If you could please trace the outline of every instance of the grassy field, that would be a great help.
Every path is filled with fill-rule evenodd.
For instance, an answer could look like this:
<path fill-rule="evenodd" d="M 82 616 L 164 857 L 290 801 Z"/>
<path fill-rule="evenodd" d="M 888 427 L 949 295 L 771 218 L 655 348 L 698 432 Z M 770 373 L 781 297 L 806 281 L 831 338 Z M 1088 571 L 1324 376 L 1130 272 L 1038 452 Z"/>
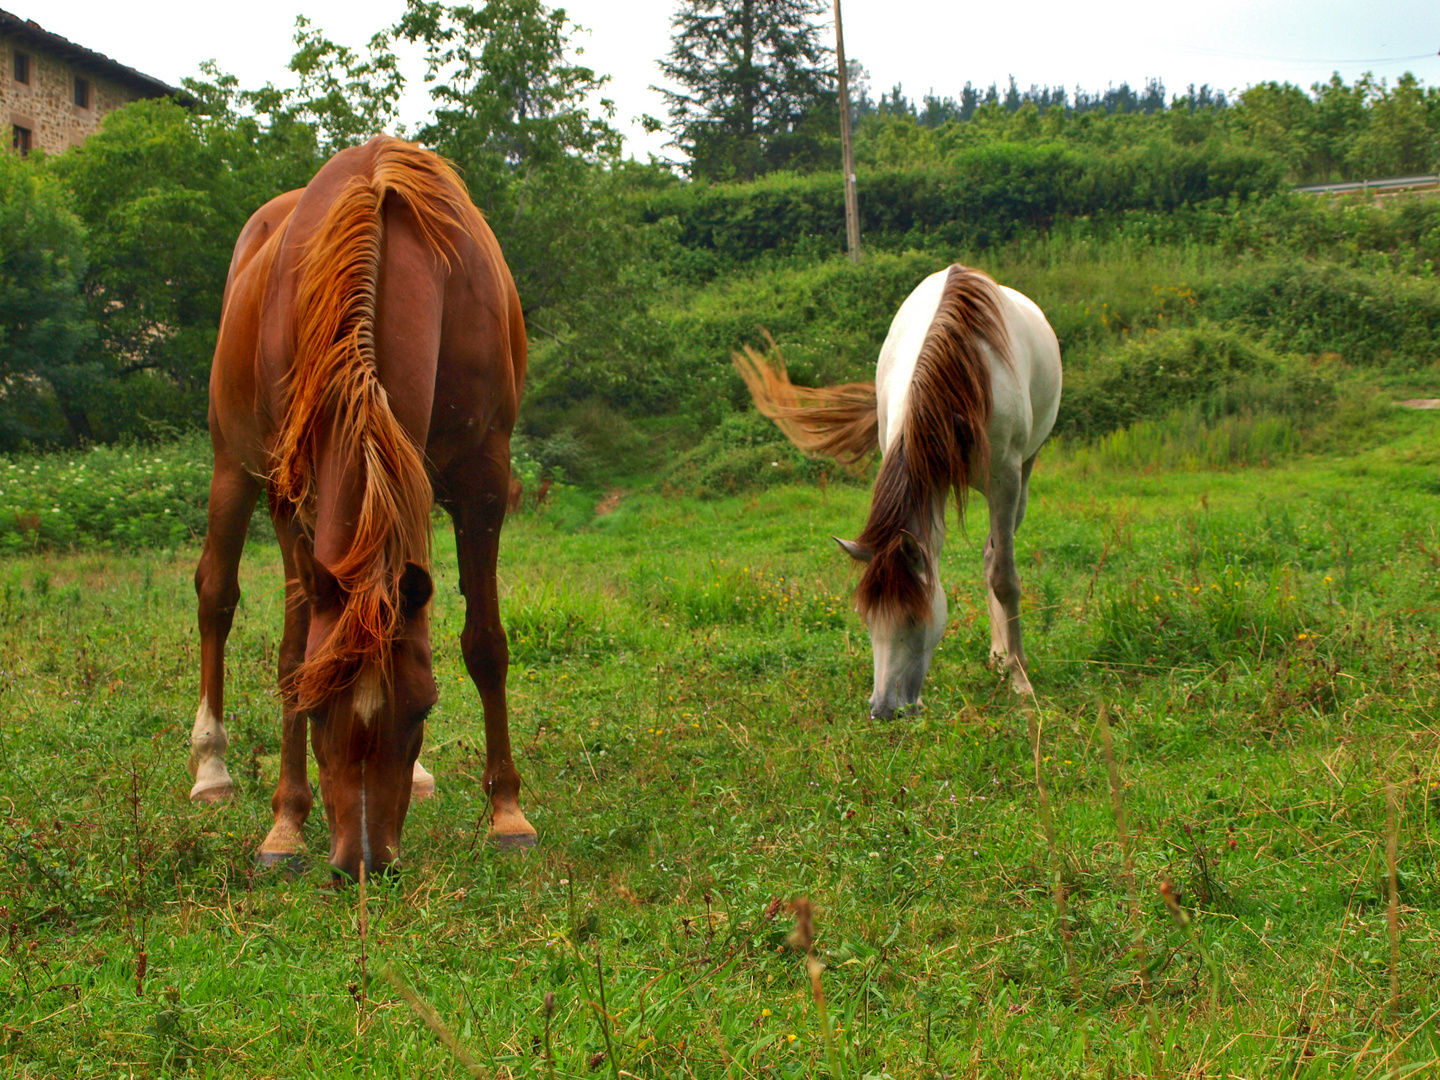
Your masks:
<path fill-rule="evenodd" d="M 510 521 L 501 554 L 514 715 L 527 810 L 541 843 L 527 858 L 486 850 L 478 697 L 462 674 L 453 541 L 438 534 L 436 672 L 442 691 L 422 759 L 438 777 L 440 798 L 412 809 L 399 878 L 337 893 L 321 889 L 327 840 L 319 806 L 308 829 L 312 868 L 295 879 L 256 873 L 251 854 L 267 828 L 279 741 L 273 673 L 283 597 L 274 543 L 252 543 L 228 659 L 233 805 L 202 811 L 186 802 L 185 743 L 198 689 L 192 544 L 145 553 L 7 554 L 0 569 L 0 1061 L 11 1076 L 463 1076 L 465 1071 L 381 970 L 411 985 L 489 1075 L 640 1076 L 1391 1076 L 1435 1069 L 1440 1053 L 1440 727 L 1440 415 L 1410 414 L 1385 422 L 1383 443 L 1355 456 L 1296 457 L 1274 468 L 1165 471 L 1126 466 L 1122 454 L 1062 451 L 1041 459 L 1020 547 L 1035 701 L 1016 700 L 982 664 L 989 637 L 979 572 L 984 500 L 945 553 L 952 618 L 917 717 L 869 721 L 869 643 L 847 600 L 851 573 L 828 536 L 858 532 L 868 495 L 857 486 L 791 487 L 706 503 L 638 493 L 578 529 L 543 513 Z M 812 899 L 834 1062 L 783 900 Z M 1100 708 L 1109 713 L 1127 830 L 1114 813 Z M 1167 880 L 1179 894 L 1177 918 L 1160 895 Z"/>

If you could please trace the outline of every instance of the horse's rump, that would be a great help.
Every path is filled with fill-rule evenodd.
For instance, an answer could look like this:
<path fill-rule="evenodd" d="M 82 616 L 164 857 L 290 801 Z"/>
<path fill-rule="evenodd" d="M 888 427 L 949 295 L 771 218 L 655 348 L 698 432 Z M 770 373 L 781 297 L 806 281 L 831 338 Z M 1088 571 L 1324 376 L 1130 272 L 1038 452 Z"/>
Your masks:
<path fill-rule="evenodd" d="M 977 468 L 987 468 L 992 400 L 991 375 L 983 344 L 1009 363 L 1009 339 L 997 284 L 985 273 L 956 264 L 950 267 L 939 303 L 915 362 L 902 428 L 887 451 L 875 484 L 869 518 L 856 543 L 871 552 L 857 589 L 857 604 L 863 616 L 873 612 L 922 618 L 929 606 L 930 539 L 936 494 L 953 490 L 962 519 L 969 486 Z"/>
<path fill-rule="evenodd" d="M 316 463 L 322 439 L 329 435 L 331 452 L 357 464 L 362 493 L 350 547 L 331 570 L 345 597 L 342 613 L 323 647 L 305 659 L 286 689 L 309 708 L 347 686 L 366 665 L 385 662 L 387 642 L 397 634 L 400 622 L 400 577 L 407 560 L 428 563 L 432 494 L 422 450 L 395 417 L 377 371 L 374 338 L 377 285 L 383 248 L 385 198 L 394 195 L 405 204 L 439 262 L 448 269 L 460 258 L 455 237 L 476 237 L 481 221 L 455 173 L 435 154 L 401 140 L 381 139 L 368 168 L 350 178 L 335 197 L 300 262 L 294 302 L 295 353 L 288 386 L 288 400 L 273 450 L 270 480 L 275 499 L 289 504 L 306 527 L 315 528 Z"/>

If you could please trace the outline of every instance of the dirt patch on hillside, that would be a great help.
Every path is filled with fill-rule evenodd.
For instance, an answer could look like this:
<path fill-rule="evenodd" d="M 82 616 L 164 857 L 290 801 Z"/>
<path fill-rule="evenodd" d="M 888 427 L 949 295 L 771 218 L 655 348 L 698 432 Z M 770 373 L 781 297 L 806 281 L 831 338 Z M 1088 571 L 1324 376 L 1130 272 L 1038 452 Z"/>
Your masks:
<path fill-rule="evenodd" d="M 617 509 L 625 492 L 617 488 L 609 490 L 601 500 L 595 505 L 594 512 L 595 517 L 605 516 Z"/>

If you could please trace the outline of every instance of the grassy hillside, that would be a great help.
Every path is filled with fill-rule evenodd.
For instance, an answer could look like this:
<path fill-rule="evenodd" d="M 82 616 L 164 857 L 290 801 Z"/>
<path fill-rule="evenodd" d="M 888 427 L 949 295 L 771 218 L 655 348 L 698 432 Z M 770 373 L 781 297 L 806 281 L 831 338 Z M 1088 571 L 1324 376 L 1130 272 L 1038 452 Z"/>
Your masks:
<path fill-rule="evenodd" d="M 400 877 L 361 896 L 320 890 L 327 839 L 319 810 L 306 832 L 313 866 L 295 880 L 255 873 L 251 853 L 268 826 L 279 739 L 273 677 L 283 595 L 274 545 L 251 545 L 230 655 L 232 806 L 192 809 L 183 764 L 197 681 L 192 542 L 131 553 L 10 555 L 0 566 L 1 731 L 2 1054 L 8 1076 L 180 1074 L 223 1076 L 464 1075 L 379 970 L 391 964 L 486 1067 L 496 1073 L 545 1075 L 545 994 L 556 995 L 547 1035 L 556 1075 L 816 1076 L 829 1071 L 821 1027 L 779 898 L 811 896 L 840 1066 L 846 1076 L 1365 1075 L 1433 1068 L 1437 1052 L 1437 713 L 1440 703 L 1436 415 L 1386 412 L 1357 453 L 1299 456 L 1271 468 L 1155 469 L 1135 447 L 1068 444 L 1042 457 L 1020 546 L 1036 701 L 1016 701 L 982 665 L 988 639 L 979 572 L 983 501 L 944 555 L 953 618 L 916 718 L 868 721 L 870 650 L 848 602 L 849 571 L 828 537 L 858 528 L 867 496 L 855 486 L 789 486 L 709 501 L 636 494 L 609 513 L 524 514 L 507 523 L 501 569 L 524 804 L 542 839 L 525 859 L 485 848 L 480 713 L 454 643 L 462 619 L 449 536 L 438 542 L 436 672 L 442 692 L 421 759 L 438 775 L 440 798 L 413 809 Z M 1097 718 L 1109 710 L 1129 830 L 1121 846 Z M 1385 851 L 1394 842 L 1399 884 L 1393 937 Z M 1177 888 L 1191 932 L 1164 908 L 1161 881 Z M 1067 889 L 1069 941 L 1053 900 L 1056 874 Z M 1053 842 L 1045 835 L 1039 781 L 1054 811 Z"/>

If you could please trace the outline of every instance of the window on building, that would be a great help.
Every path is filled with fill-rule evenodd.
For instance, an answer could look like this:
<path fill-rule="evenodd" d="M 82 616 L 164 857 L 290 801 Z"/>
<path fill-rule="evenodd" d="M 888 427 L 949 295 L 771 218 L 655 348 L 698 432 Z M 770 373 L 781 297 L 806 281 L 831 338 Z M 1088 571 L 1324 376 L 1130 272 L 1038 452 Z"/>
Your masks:
<path fill-rule="evenodd" d="M 91 88 L 88 80 L 76 76 L 74 83 L 74 104 L 81 108 L 90 108 Z"/>
<path fill-rule="evenodd" d="M 16 51 L 14 55 L 14 78 L 17 83 L 30 84 L 30 58 L 27 54 Z"/>
<path fill-rule="evenodd" d="M 16 125 L 12 126 L 12 148 L 22 154 L 26 154 L 31 150 L 32 134 L 31 129 Z"/>

